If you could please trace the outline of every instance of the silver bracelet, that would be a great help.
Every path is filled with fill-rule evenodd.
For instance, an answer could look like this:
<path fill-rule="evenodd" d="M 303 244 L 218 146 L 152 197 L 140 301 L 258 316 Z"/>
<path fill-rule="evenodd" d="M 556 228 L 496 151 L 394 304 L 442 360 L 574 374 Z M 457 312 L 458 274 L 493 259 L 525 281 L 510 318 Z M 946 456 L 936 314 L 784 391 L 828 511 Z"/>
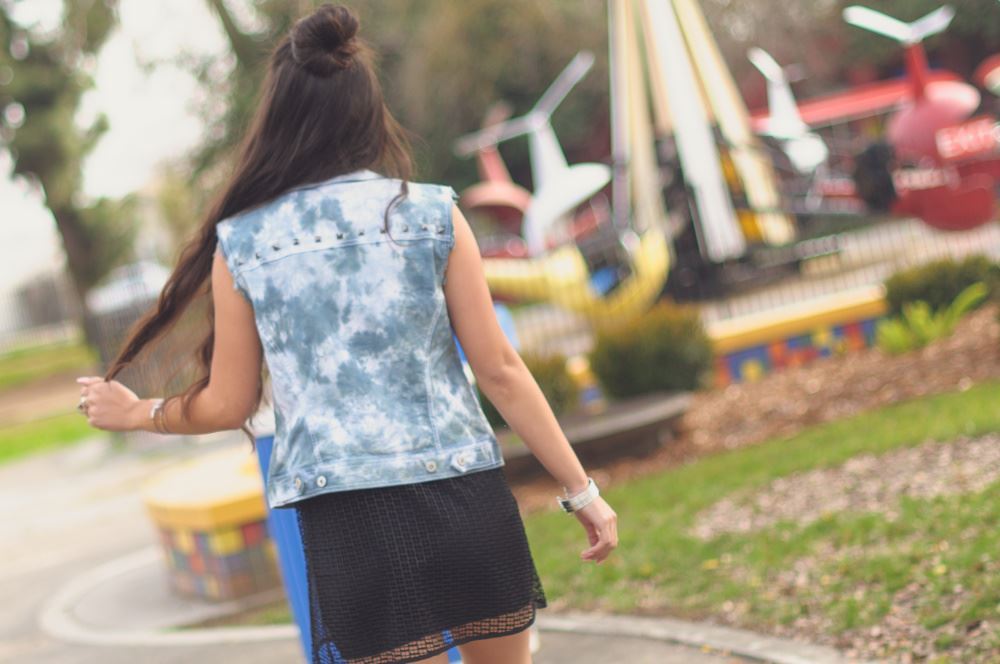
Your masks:
<path fill-rule="evenodd" d="M 168 433 L 162 422 L 162 409 L 166 400 L 159 398 L 158 399 L 154 399 L 151 407 L 149 417 L 152 423 L 154 429 L 157 433 L 164 434 Z"/>
<path fill-rule="evenodd" d="M 599 490 L 592 477 L 588 477 L 588 483 L 586 488 L 572 497 L 557 496 L 557 501 L 562 509 L 567 513 L 571 513 L 577 511 L 591 502 L 599 495 Z"/>

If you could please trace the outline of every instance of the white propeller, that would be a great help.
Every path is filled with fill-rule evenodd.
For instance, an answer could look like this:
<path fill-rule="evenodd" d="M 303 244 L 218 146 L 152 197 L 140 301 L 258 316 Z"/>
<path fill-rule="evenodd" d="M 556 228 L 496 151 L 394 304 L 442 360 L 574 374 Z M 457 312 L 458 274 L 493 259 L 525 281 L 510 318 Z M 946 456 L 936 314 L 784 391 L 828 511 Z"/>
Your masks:
<path fill-rule="evenodd" d="M 536 104 L 531 112 L 544 114 L 548 118 L 561 103 L 571 90 L 579 83 L 592 67 L 595 61 L 595 56 L 590 51 L 579 51 L 550 86 Z"/>
<path fill-rule="evenodd" d="M 918 42 L 943 31 L 948 28 L 954 18 L 956 13 L 953 7 L 945 5 L 919 19 L 911 24 L 914 32 L 914 39 Z"/>
<path fill-rule="evenodd" d="M 784 151 L 795 169 L 802 174 L 812 173 L 827 160 L 829 152 L 825 142 L 817 135 L 811 132 L 801 117 L 789 82 L 782 68 L 769 53 L 759 48 L 751 48 L 748 52 L 748 58 L 767 80 L 769 115 L 766 129 L 763 133 L 779 140 Z"/>
<path fill-rule="evenodd" d="M 463 137 L 456 141 L 454 148 L 456 155 L 465 157 L 473 154 L 482 148 L 539 130 L 548 123 L 553 113 L 569 93 L 591 68 L 595 59 L 593 54 L 587 51 L 580 51 L 564 69 L 531 110 L 523 116 L 490 126 L 482 130 Z"/>
<path fill-rule="evenodd" d="M 780 82 L 787 81 L 782 68 L 767 51 L 757 47 L 754 47 L 748 50 L 748 58 L 752 63 L 768 81 L 775 82 Z"/>
<path fill-rule="evenodd" d="M 802 120 L 790 85 L 784 71 L 771 55 L 762 49 L 754 47 L 748 51 L 748 58 L 767 80 L 769 115 L 766 133 L 779 138 L 789 138 L 799 136 L 807 131 L 807 127 Z"/>
<path fill-rule="evenodd" d="M 526 115 L 487 127 L 457 140 L 453 148 L 458 156 L 467 156 L 485 148 L 521 135 L 528 135 L 534 188 L 532 200 L 524 215 L 522 231 L 530 256 L 536 256 L 546 252 L 546 241 L 554 224 L 603 188 L 611 180 L 611 169 L 603 164 L 569 164 L 550 123 L 551 115 L 568 94 L 592 67 L 595 59 L 591 52 L 580 51 L 549 87 L 532 109 Z"/>
<path fill-rule="evenodd" d="M 843 9 L 843 17 L 845 21 L 852 25 L 893 39 L 905 45 L 911 45 L 919 43 L 928 37 L 941 32 L 949 26 L 955 15 L 955 10 L 949 5 L 943 6 L 921 18 L 911 23 L 904 22 L 872 9 L 857 5 L 853 5 Z"/>

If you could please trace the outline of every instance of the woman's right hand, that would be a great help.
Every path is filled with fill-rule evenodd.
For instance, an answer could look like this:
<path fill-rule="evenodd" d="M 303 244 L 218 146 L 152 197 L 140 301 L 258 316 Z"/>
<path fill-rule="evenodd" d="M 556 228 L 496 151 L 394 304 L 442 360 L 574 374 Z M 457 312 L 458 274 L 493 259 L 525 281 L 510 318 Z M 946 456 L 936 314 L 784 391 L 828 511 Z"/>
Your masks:
<path fill-rule="evenodd" d="M 603 561 L 618 545 L 617 522 L 617 515 L 614 511 L 602 497 L 598 496 L 587 505 L 573 513 L 583 525 L 587 533 L 591 546 L 580 554 L 582 560 L 592 560 L 596 563 Z"/>

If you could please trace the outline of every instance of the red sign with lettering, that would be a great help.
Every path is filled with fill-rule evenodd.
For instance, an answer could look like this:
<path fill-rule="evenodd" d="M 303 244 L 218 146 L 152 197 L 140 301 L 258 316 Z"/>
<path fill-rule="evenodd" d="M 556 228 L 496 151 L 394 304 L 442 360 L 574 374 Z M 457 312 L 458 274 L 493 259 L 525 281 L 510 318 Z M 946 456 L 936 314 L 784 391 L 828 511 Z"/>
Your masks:
<path fill-rule="evenodd" d="M 1000 125 L 993 116 L 983 116 L 953 127 L 949 127 L 939 130 L 935 135 L 938 154 L 945 161 L 956 161 L 973 157 L 989 154 L 1000 149 Z"/>

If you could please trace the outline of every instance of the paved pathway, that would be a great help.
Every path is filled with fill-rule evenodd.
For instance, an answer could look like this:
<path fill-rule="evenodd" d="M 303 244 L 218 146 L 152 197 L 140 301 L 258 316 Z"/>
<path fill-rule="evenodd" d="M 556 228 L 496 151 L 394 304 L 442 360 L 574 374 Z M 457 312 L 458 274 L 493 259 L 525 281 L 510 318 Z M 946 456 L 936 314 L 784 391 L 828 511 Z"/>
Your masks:
<path fill-rule="evenodd" d="M 297 640 L 286 626 L 284 633 L 248 641 L 243 630 L 229 643 L 138 643 L 130 638 L 158 620 L 168 622 L 192 607 L 167 596 L 155 549 L 155 535 L 141 503 L 138 490 L 145 478 L 185 457 L 225 444 L 246 444 L 238 435 L 206 445 L 173 445 L 168 453 L 118 453 L 99 437 L 77 447 L 0 466 L 0 504 L 5 505 L 5 518 L 0 521 L 0 594 L 6 601 L 0 609 L 0 662 L 43 664 L 207 663 L 237 661 L 247 664 L 302 661 Z M 708 651 L 671 642 L 680 632 L 662 631 L 660 623 L 627 622 L 584 614 L 575 617 L 540 612 L 540 649 L 534 657 L 535 664 L 654 664 L 736 664 L 749 662 L 717 650 Z M 146 589 L 147 603 L 127 605 L 121 598 L 138 588 Z M 707 632 L 692 644 L 706 643 L 725 648 L 726 638 Z"/>

